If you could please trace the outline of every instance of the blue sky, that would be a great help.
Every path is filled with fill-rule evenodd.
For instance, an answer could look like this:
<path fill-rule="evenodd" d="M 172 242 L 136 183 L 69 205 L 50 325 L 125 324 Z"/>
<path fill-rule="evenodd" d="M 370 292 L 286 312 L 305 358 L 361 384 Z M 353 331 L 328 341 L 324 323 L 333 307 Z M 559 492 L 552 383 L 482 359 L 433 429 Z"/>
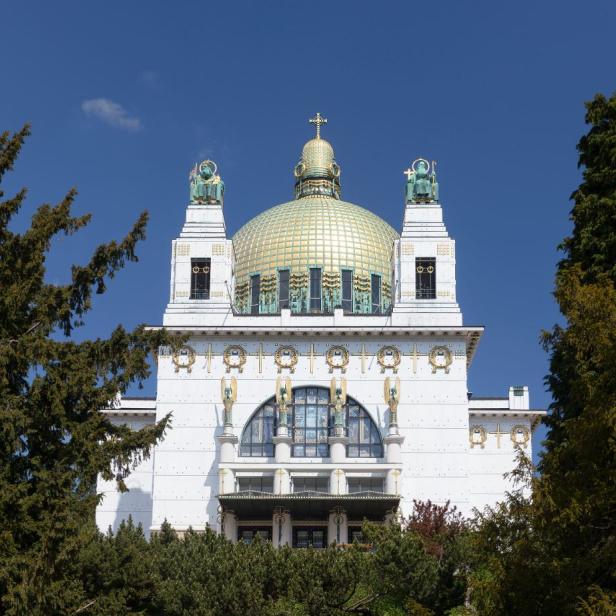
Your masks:
<path fill-rule="evenodd" d="M 29 199 L 17 226 L 24 226 L 37 203 L 58 201 L 72 185 L 79 189 L 75 213 L 93 212 L 91 227 L 71 238 L 58 239 L 48 263 L 49 280 L 64 282 L 71 262 L 84 261 L 97 243 L 122 236 L 143 208 L 151 214 L 147 241 L 139 248 L 140 263 L 127 266 L 99 299 L 79 337 L 106 335 L 115 324 L 159 323 L 168 297 L 170 244 L 182 225 L 188 194 L 187 176 L 192 163 L 207 156 L 216 160 L 227 186 L 225 212 L 231 234 L 257 213 L 292 196 L 292 169 L 312 129 L 306 120 L 318 110 L 330 120 L 322 134 L 332 142 L 342 167 L 343 198 L 371 209 L 399 229 L 403 212 L 403 169 L 418 155 L 437 160 L 446 225 L 457 242 L 458 297 L 467 323 L 487 326 L 470 373 L 470 389 L 477 395 L 504 395 L 509 384 L 529 384 L 533 407 L 546 407 L 550 400 L 542 385 L 548 362 L 538 342 L 539 332 L 559 319 L 551 294 L 558 244 L 568 231 L 569 196 L 579 182 L 575 144 L 585 129 L 583 102 L 598 92 L 611 93 L 614 87 L 616 3 L 606 0 L 531 2 L 458 1 L 308 2 L 21 2 L 3 1 L 0 12 L 5 59 L 0 78 L 0 130 L 14 130 L 30 120 L 34 132 L 4 190 L 29 186 Z"/>

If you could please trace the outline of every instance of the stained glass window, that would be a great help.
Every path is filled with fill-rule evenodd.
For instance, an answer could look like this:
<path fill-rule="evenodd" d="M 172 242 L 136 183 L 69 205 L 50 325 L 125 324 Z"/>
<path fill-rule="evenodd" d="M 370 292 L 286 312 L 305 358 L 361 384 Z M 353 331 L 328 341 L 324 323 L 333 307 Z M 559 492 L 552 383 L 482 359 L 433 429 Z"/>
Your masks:
<path fill-rule="evenodd" d="M 301 387 L 293 390 L 293 400 L 289 406 L 287 418 L 289 433 L 292 438 L 292 457 L 329 457 L 328 436 L 333 433 L 334 413 L 329 401 L 329 390 L 321 387 Z M 383 448 L 380 430 L 363 407 L 351 397 L 347 397 L 347 404 L 345 409 L 346 433 L 349 439 L 347 450 L 347 457 L 383 457 Z M 277 415 L 275 411 L 275 398 L 271 398 L 256 412 L 245 426 L 240 443 L 240 456 L 269 457 L 274 455 L 273 437 L 276 431 Z"/>

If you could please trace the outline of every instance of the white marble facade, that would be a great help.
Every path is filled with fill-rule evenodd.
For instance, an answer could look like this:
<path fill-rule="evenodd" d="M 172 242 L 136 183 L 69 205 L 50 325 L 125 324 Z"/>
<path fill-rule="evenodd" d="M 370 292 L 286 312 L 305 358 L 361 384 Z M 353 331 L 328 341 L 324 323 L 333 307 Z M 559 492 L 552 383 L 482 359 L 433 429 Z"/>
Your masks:
<path fill-rule="evenodd" d="M 122 399 L 117 408 L 104 410 L 119 422 L 127 422 L 136 428 L 172 413 L 172 425 L 150 459 L 144 462 L 128 479 L 129 493 L 119 494 L 112 483 L 99 482 L 104 496 L 96 514 L 100 529 L 114 528 L 130 514 L 148 532 L 157 530 L 165 519 L 177 530 L 215 528 L 234 540 L 250 538 L 250 532 L 262 532 L 276 543 L 301 543 L 310 532 L 309 541 L 317 544 L 318 528 L 325 542 L 350 542 L 364 515 L 378 521 L 397 511 L 408 515 L 415 500 L 449 501 L 465 514 L 501 499 L 509 486 L 502 476 L 514 466 L 516 442 L 531 456 L 531 434 L 543 411 L 530 409 L 527 387 L 511 387 L 504 398 L 468 398 L 468 373 L 483 327 L 465 326 L 456 300 L 455 244 L 444 227 L 440 203 L 405 205 L 403 228 L 393 250 L 393 310 L 383 315 L 347 315 L 339 308 L 329 315 L 295 315 L 285 308 L 275 315 L 239 315 L 232 307 L 234 264 L 233 242 L 227 236 L 222 205 L 188 205 L 185 225 L 172 247 L 170 300 L 162 322 L 167 329 L 190 334 L 187 354 L 173 356 L 168 349 L 160 349 L 156 399 Z M 292 435 L 277 438 L 270 456 L 240 456 L 240 441 L 246 424 L 261 405 L 276 394 L 276 378 L 289 376 L 293 388 L 330 388 L 331 378 L 345 379 L 347 394 L 364 408 L 380 431 L 384 451 L 381 457 L 347 457 L 344 439 L 329 438 L 329 452 L 324 457 L 295 457 L 289 454 Z M 415 256 L 434 257 L 439 272 L 435 299 L 415 300 Z M 210 299 L 190 299 L 191 258 L 211 258 Z M 236 378 L 238 396 L 232 408 L 232 435 L 223 435 L 222 379 Z M 389 410 L 383 394 L 385 378 L 400 378 L 398 429 L 389 429 Z M 275 359 L 277 349 L 292 346 L 298 361 L 290 368 Z M 320 481 L 330 495 L 299 498 L 299 491 Z M 265 481 L 264 495 L 241 493 L 252 482 Z M 328 363 L 327 353 L 334 347 L 345 349 Z M 394 347 L 384 359 L 378 353 L 385 347 Z M 225 357 L 225 352 L 240 347 L 239 354 Z"/>

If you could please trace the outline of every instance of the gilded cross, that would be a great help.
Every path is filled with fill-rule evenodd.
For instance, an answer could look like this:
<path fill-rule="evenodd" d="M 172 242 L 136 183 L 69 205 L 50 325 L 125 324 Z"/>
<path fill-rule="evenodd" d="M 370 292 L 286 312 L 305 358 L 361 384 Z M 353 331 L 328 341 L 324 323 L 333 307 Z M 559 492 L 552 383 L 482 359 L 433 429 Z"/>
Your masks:
<path fill-rule="evenodd" d="M 315 117 L 309 119 L 309 122 L 315 124 L 316 126 L 316 138 L 320 140 L 320 129 L 321 125 L 327 123 L 328 120 L 325 118 L 323 118 L 319 112 L 317 112 Z"/>
<path fill-rule="evenodd" d="M 495 435 L 497 440 L 497 448 L 499 448 L 500 450 L 501 444 L 501 436 L 504 436 L 508 434 L 507 432 L 502 432 L 500 428 L 500 424 L 496 424 L 496 429 L 495 431 L 490 433 Z"/>
<path fill-rule="evenodd" d="M 404 174 L 407 176 L 407 180 L 410 180 L 411 176 L 415 173 L 414 172 L 411 168 L 407 168 L 403 173 Z"/>

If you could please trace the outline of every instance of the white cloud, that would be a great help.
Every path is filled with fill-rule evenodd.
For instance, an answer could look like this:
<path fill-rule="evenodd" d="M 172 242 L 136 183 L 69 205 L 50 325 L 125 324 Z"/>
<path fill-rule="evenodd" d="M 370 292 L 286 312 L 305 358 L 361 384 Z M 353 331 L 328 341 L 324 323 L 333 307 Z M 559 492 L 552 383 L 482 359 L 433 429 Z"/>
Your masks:
<path fill-rule="evenodd" d="M 137 116 L 132 116 L 119 104 L 109 99 L 103 98 L 97 98 L 83 101 L 81 106 L 82 110 L 86 115 L 95 117 L 112 126 L 132 131 L 139 131 L 142 127 L 141 121 Z"/>

